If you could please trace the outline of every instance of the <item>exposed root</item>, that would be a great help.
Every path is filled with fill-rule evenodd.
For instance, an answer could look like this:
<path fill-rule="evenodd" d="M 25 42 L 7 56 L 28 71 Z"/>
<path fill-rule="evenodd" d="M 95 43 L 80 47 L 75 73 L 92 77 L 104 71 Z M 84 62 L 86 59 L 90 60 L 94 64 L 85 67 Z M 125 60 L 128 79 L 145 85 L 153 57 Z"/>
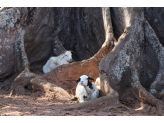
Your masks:
<path fill-rule="evenodd" d="M 119 98 L 116 96 L 104 96 L 99 98 L 98 98 L 88 101 L 86 101 L 86 102 L 73 105 L 72 105 L 68 107 L 63 109 L 64 110 L 72 110 L 84 108 L 89 107 L 95 108 L 96 110 L 96 108 L 104 106 L 104 103 L 106 105 L 110 104 L 108 105 L 115 105 L 119 104 L 119 101 L 117 99 Z"/>
<path fill-rule="evenodd" d="M 16 55 L 17 60 L 16 58 L 17 67 L 16 70 L 19 74 L 20 73 L 15 79 L 10 88 L 11 89 L 10 96 L 13 94 L 24 94 L 25 92 L 25 87 L 29 88 L 30 89 L 31 89 L 30 80 L 38 75 L 35 74 L 30 72 L 29 68 L 29 64 L 26 52 L 25 53 L 24 42 L 24 38 L 25 30 L 22 30 L 20 34 L 18 39 L 16 40 L 15 47 L 16 52 L 17 50 Z"/>
<path fill-rule="evenodd" d="M 121 104 L 122 104 L 129 107 L 133 108 L 134 107 L 134 103 L 132 101 L 134 100 L 129 99 L 131 100 L 125 100 L 127 101 L 123 100 L 119 100 Z"/>
<path fill-rule="evenodd" d="M 65 99 L 66 99 L 70 100 L 71 98 L 71 97 L 68 92 L 63 89 L 62 88 L 57 86 L 57 85 L 50 83 L 42 79 L 40 79 L 40 76 L 39 78 L 35 78 L 31 80 L 32 87 L 34 91 L 39 91 L 37 90 L 46 92 L 51 91 L 59 94 Z"/>
<path fill-rule="evenodd" d="M 124 105 L 123 105 L 120 103 L 119 105 L 111 106 L 105 108 L 104 111 L 109 112 L 110 111 L 113 113 L 121 113 L 128 114 L 126 112 L 121 110 L 120 108 L 124 108 L 130 111 L 132 110 L 128 107 Z M 115 111 L 111 111 L 112 110 L 113 110 Z"/>
<path fill-rule="evenodd" d="M 86 108 L 90 107 L 91 108 L 97 109 L 101 107 L 123 107 L 129 109 L 127 110 L 131 110 L 131 109 L 124 105 L 119 102 L 119 97 L 118 93 L 111 88 L 111 92 L 106 96 L 101 96 L 103 97 L 98 98 L 88 101 L 86 101 L 86 102 L 73 105 L 72 105 L 68 107 L 63 109 L 64 110 L 76 110 L 74 109 L 78 110 L 76 109 Z"/>
<path fill-rule="evenodd" d="M 133 94 L 134 94 L 137 99 L 145 103 L 148 103 L 152 105 L 156 106 L 156 107 L 158 111 L 159 115 L 164 115 L 164 104 L 162 100 L 159 100 L 157 99 L 147 91 L 145 90 L 147 89 L 143 88 L 144 87 L 140 84 L 139 79 L 136 68 L 134 71 L 135 71 L 133 75 L 134 80 L 135 80 L 131 85 Z"/>
<path fill-rule="evenodd" d="M 10 98 L 13 94 L 13 88 L 10 92 L 9 96 Z"/>
<path fill-rule="evenodd" d="M 138 73 L 137 69 L 134 68 L 134 71 L 133 76 L 134 80 L 131 85 L 132 89 L 132 91 L 134 94 L 140 101 L 151 104 L 151 105 L 155 105 L 158 111 L 159 115 L 164 115 L 164 105 L 163 101 L 156 98 L 151 94 L 144 88 L 143 87 L 140 83 L 139 80 Z M 155 86 L 155 85 L 161 81 L 162 74 L 161 70 L 163 65 L 161 64 L 163 64 L 160 58 L 159 57 L 163 57 L 162 52 L 163 51 L 162 49 L 160 53 L 158 50 L 160 50 L 157 48 L 162 48 L 162 46 L 160 45 L 158 40 L 155 34 L 147 21 L 145 21 L 146 35 L 149 40 L 149 44 L 150 43 L 155 47 L 153 47 L 155 52 L 156 52 L 157 55 L 158 53 L 158 58 L 160 63 L 160 67 L 161 66 L 158 74 L 157 75 L 157 76 L 151 87 L 153 90 Z M 155 46 L 158 45 L 160 46 Z"/>
<path fill-rule="evenodd" d="M 10 88 L 11 89 L 10 96 L 13 94 L 25 94 L 26 90 L 25 91 L 25 87 L 31 90 L 32 89 L 32 85 L 30 84 L 30 80 L 33 78 L 37 77 L 39 75 L 37 75 L 25 70 L 26 71 L 22 71 L 16 78 L 12 84 Z"/>

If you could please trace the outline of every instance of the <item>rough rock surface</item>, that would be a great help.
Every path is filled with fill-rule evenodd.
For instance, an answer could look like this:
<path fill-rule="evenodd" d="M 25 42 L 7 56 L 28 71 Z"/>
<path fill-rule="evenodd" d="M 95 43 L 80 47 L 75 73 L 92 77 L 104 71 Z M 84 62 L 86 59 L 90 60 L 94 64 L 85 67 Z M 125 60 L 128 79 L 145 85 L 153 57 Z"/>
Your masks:
<path fill-rule="evenodd" d="M 40 70 L 46 62 L 50 56 L 55 55 L 59 55 L 64 50 L 70 50 L 74 51 L 73 57 L 74 61 L 87 59 L 93 56 L 98 51 L 105 40 L 105 36 L 103 22 L 102 12 L 102 8 L 67 8 L 63 7 L 59 8 L 36 8 L 30 7 L 32 8 L 5 8 L 1 10 L 0 16 L 0 48 L 2 52 L 0 52 L 0 68 L 0 78 L 3 78 L 12 73 L 17 71 L 15 69 L 17 61 L 15 59 L 17 50 L 15 47 L 15 42 L 23 28 L 25 30 L 24 41 L 24 48 L 31 66 L 35 68 L 35 70 L 38 66 Z"/>

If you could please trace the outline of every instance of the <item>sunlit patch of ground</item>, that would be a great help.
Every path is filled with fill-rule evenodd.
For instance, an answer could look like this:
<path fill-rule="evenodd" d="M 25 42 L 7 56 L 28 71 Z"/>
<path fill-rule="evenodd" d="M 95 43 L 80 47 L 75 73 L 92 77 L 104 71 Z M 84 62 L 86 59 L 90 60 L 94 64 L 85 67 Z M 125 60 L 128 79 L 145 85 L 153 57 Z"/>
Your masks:
<path fill-rule="evenodd" d="M 106 111 L 105 108 L 95 109 L 91 109 L 88 107 L 84 109 L 79 110 L 67 111 L 63 111 L 62 109 L 68 106 L 79 102 L 75 101 L 65 100 L 64 99 L 58 100 L 61 98 L 57 97 L 56 97 L 52 94 L 46 94 L 39 92 L 37 92 L 33 93 L 29 92 L 25 95 L 21 95 L 9 96 L 9 91 L 1 90 L 0 91 L 0 115 L 3 116 L 51 116 L 99 116 L 138 116 L 149 115 L 153 116 L 158 115 L 157 111 L 155 107 L 147 104 L 145 104 L 134 99 L 133 100 L 133 104 L 132 111 L 126 110 L 128 109 L 118 108 L 120 109 L 118 110 L 123 112 L 118 112 L 118 111 L 114 109 L 110 109 L 109 111 Z"/>

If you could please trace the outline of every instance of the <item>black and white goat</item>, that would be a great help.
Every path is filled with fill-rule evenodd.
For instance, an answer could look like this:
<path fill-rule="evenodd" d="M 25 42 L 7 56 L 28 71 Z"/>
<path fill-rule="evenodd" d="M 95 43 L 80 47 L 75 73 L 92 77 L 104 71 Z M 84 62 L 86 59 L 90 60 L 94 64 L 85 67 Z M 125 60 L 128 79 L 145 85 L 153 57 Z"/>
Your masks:
<path fill-rule="evenodd" d="M 62 54 L 56 57 L 50 57 L 50 58 L 47 62 L 43 67 L 43 72 L 45 73 L 49 72 L 55 68 L 61 65 L 70 63 L 71 61 L 72 63 L 72 55 L 71 51 L 64 51 Z"/>
<path fill-rule="evenodd" d="M 75 94 L 76 92 L 75 98 L 78 98 L 79 102 L 81 103 L 85 101 L 88 96 L 87 92 L 84 86 L 82 85 L 80 84 L 82 83 L 78 83 L 77 88 L 76 86 L 76 90 Z"/>
<path fill-rule="evenodd" d="M 82 85 L 82 87 L 83 85 L 85 90 L 82 91 L 85 91 L 86 89 L 87 95 L 87 100 L 89 100 L 94 99 L 99 97 L 99 91 L 96 86 L 95 83 L 92 83 L 88 80 L 94 80 L 86 75 L 81 75 L 83 76 L 79 76 L 81 77 L 77 80 L 78 84 Z"/>

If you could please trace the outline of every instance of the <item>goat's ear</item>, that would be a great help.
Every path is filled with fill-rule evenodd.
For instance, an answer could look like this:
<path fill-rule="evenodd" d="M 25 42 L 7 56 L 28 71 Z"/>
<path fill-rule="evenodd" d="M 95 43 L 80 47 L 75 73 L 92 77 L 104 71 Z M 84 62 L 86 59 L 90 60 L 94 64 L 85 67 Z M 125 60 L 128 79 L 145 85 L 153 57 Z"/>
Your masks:
<path fill-rule="evenodd" d="M 71 53 L 75 53 L 75 52 L 70 50 Z"/>
<path fill-rule="evenodd" d="M 88 80 L 93 80 L 94 82 L 94 79 L 93 79 L 89 77 L 88 76 Z"/>
<path fill-rule="evenodd" d="M 90 89 L 94 89 L 93 88 L 91 81 L 90 83 L 88 79 L 88 82 L 87 87 L 88 85 Z"/>
<path fill-rule="evenodd" d="M 76 82 L 77 84 L 80 80 L 80 77 Z"/>

